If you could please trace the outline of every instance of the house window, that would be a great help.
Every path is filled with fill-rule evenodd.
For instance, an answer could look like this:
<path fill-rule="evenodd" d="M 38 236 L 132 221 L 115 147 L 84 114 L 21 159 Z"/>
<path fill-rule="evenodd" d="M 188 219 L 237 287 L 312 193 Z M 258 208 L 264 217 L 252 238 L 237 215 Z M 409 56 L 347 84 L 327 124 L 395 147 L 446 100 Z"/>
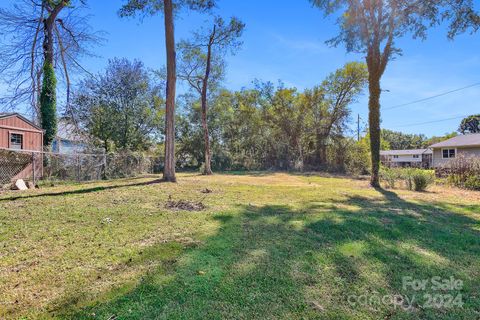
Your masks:
<path fill-rule="evenodd" d="M 10 135 L 10 148 L 13 149 L 23 149 L 23 136 L 22 134 L 12 133 Z"/>
<path fill-rule="evenodd" d="M 396 159 L 398 159 L 399 156 L 397 155 L 392 156 Z"/>
<path fill-rule="evenodd" d="M 442 158 L 444 159 L 455 158 L 456 156 L 456 149 L 442 149 Z"/>
<path fill-rule="evenodd" d="M 418 159 L 419 157 L 419 155 L 413 155 L 413 158 Z"/>

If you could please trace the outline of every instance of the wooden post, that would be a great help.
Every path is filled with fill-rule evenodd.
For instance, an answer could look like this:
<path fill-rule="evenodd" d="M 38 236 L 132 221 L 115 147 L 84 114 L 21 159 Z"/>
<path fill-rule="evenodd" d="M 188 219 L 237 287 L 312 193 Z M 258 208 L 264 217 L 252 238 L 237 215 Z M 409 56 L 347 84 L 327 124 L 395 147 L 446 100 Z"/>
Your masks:
<path fill-rule="evenodd" d="M 36 167 L 35 154 L 36 153 L 32 152 L 32 169 L 33 183 L 36 184 Z"/>

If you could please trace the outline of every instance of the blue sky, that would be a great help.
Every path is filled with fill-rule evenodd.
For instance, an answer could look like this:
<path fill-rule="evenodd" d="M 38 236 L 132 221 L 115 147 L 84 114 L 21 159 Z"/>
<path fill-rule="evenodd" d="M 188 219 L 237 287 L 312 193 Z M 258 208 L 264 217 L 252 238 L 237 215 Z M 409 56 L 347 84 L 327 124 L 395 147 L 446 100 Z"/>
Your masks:
<path fill-rule="evenodd" d="M 307 0 L 290 1 L 282 0 L 219 0 L 217 13 L 225 17 L 235 15 L 247 23 L 243 38 L 244 44 L 236 56 L 228 57 L 228 71 L 225 86 L 231 90 L 250 86 L 254 79 L 276 82 L 281 79 L 286 85 L 302 89 L 320 84 L 326 75 L 350 61 L 363 59 L 362 55 L 346 54 L 343 47 L 331 48 L 324 43 L 338 32 L 333 18 L 325 18 L 319 10 L 311 7 Z M 398 44 L 403 50 L 403 55 L 396 58 L 388 67 L 382 82 L 383 89 L 390 90 L 382 95 L 382 107 L 386 108 L 466 86 L 480 81 L 480 35 L 462 35 L 454 41 L 447 40 L 445 28 L 431 29 L 427 41 L 404 38 Z M 106 32 L 104 45 L 95 49 L 100 57 L 85 59 L 82 63 L 92 72 L 102 71 L 110 57 L 123 57 L 142 60 L 147 67 L 158 68 L 164 64 L 165 58 L 163 21 L 161 16 L 148 18 L 141 22 L 137 19 L 122 19 L 117 16 L 117 11 L 124 1 L 118 0 L 99 1 L 89 0 L 90 23 L 94 29 Z M 480 86 L 472 88 L 421 103 L 384 111 L 382 118 L 382 127 L 412 133 L 423 133 L 429 136 L 443 134 L 457 129 L 460 119 L 414 126 L 409 125 L 479 113 Z M 176 21 L 176 40 L 187 37 L 206 20 L 206 16 L 184 11 Z M 367 97 L 365 94 L 352 108 L 353 116 L 359 113 L 362 119 L 367 119 Z"/>

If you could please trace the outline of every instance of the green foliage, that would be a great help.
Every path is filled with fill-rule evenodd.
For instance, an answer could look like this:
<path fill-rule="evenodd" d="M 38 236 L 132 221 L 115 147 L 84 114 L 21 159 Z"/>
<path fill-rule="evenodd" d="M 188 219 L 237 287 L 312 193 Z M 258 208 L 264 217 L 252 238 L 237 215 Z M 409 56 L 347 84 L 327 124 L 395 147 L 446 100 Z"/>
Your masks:
<path fill-rule="evenodd" d="M 420 149 L 424 147 L 426 136 L 422 134 L 407 134 L 400 132 L 390 130 L 386 129 L 382 129 L 381 134 L 382 140 L 389 144 L 390 149 L 395 150 L 416 149 Z"/>
<path fill-rule="evenodd" d="M 370 135 L 367 131 L 367 134 L 363 137 L 361 138 L 360 143 L 364 144 L 369 150 L 371 149 L 370 144 Z M 388 150 L 392 149 L 388 140 L 383 139 L 383 136 L 380 142 L 380 146 L 381 150 Z"/>
<path fill-rule="evenodd" d="M 413 186 L 414 190 L 418 192 L 425 191 L 428 186 L 434 182 L 434 173 L 427 171 L 419 169 L 417 169 L 413 174 L 412 178 L 413 182 Z"/>
<path fill-rule="evenodd" d="M 480 190 L 480 175 L 472 175 L 467 178 L 464 185 L 465 187 L 465 188 L 473 190 Z"/>
<path fill-rule="evenodd" d="M 45 63 L 43 70 L 43 80 L 41 93 L 40 98 L 40 107 L 41 123 L 42 127 L 45 131 L 44 136 L 44 145 L 49 147 L 56 135 L 57 129 L 56 101 L 56 80 L 54 68 L 52 64 Z"/>
<path fill-rule="evenodd" d="M 380 171 L 380 175 L 381 179 L 385 181 L 387 185 L 388 188 L 394 189 L 397 181 L 400 177 L 399 171 L 394 169 L 383 167 L 382 167 Z"/>
<path fill-rule="evenodd" d="M 236 92 L 225 90 L 212 93 L 209 105 L 209 111 L 207 119 L 211 137 L 212 159 L 212 168 L 216 170 L 240 170 L 277 169 L 286 170 L 323 169 L 345 171 L 349 170 L 361 173 L 365 171 L 355 152 L 351 152 L 351 148 L 356 148 L 356 143 L 345 137 L 350 112 L 349 105 L 356 100 L 365 84 L 367 75 L 364 64 L 359 63 L 350 63 L 328 76 L 318 87 L 300 92 L 295 88 L 288 88 L 280 83 L 276 88 L 270 83 L 256 83 L 255 89 L 246 89 Z M 179 99 L 181 114 L 177 120 L 178 148 L 179 165 L 183 167 L 198 167 L 204 160 L 202 129 L 200 125 L 200 103 L 196 96 L 186 95 Z M 319 150 L 324 151 L 325 155 L 321 162 L 318 156 Z"/>
<path fill-rule="evenodd" d="M 364 139 L 359 142 L 355 141 L 351 141 L 350 145 L 345 148 L 348 152 L 348 156 L 345 162 L 345 172 L 352 175 L 361 175 L 368 174 L 371 167 L 370 162 L 371 164 L 370 151 L 369 147 L 365 142 L 364 144 Z"/>
<path fill-rule="evenodd" d="M 243 43 L 239 40 L 246 25 L 236 17 L 232 17 L 227 24 L 221 17 L 215 17 L 211 27 L 206 29 L 202 29 L 194 33 L 192 39 L 180 41 L 177 47 L 179 52 L 180 60 L 178 67 L 178 77 L 187 82 L 196 93 L 201 94 L 202 90 L 203 82 L 207 80 L 207 88 L 211 91 L 215 90 L 223 79 L 225 72 L 225 56 L 228 51 L 234 55 Z M 209 75 L 206 79 L 207 64 L 209 49 L 211 54 Z"/>
<path fill-rule="evenodd" d="M 426 170 L 415 168 L 390 168 L 382 167 L 380 172 L 382 180 L 387 184 L 388 188 L 395 188 L 397 182 L 402 181 L 408 190 L 421 191 L 425 191 L 428 186 L 432 184 L 435 180 L 435 176 L 434 172 L 430 170 Z"/>
<path fill-rule="evenodd" d="M 458 135 L 458 133 L 456 132 L 451 132 L 453 133 L 448 133 L 443 136 L 434 136 L 428 139 L 424 142 L 424 147 L 428 147 L 436 143 L 438 143 L 449 139 Z"/>
<path fill-rule="evenodd" d="M 132 62 L 125 59 L 114 59 L 109 61 L 109 65 L 104 73 L 100 73 L 94 78 L 89 78 L 80 83 L 78 91 L 74 97 L 72 105 L 81 127 L 94 141 L 97 145 L 109 151 L 120 149 L 135 151 L 141 151 L 150 148 L 160 133 L 162 128 L 164 112 L 163 103 L 160 93 L 162 88 L 154 84 L 143 64 L 137 60 Z"/>
<path fill-rule="evenodd" d="M 477 115 L 472 115 L 463 119 L 460 125 L 459 130 L 462 134 L 473 133 L 480 133 L 480 114 L 475 114 Z"/>
<path fill-rule="evenodd" d="M 126 2 L 121 8 L 118 13 L 121 17 L 125 17 L 134 16 L 138 14 L 141 16 L 152 16 L 159 13 L 163 13 L 164 1 L 162 0 L 126 0 Z M 174 8 L 178 10 L 184 7 L 192 10 L 199 11 L 206 11 L 211 9 L 215 7 L 217 1 L 211 0 L 173 0 Z"/>

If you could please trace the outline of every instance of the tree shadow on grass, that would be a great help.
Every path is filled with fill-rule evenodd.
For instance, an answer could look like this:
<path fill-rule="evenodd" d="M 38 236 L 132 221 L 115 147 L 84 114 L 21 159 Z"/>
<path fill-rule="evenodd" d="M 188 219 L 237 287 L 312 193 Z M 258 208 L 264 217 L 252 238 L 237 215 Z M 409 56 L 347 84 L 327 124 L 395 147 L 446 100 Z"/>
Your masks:
<path fill-rule="evenodd" d="M 73 319 L 252 319 L 323 319 L 340 318 L 445 319 L 470 318 L 480 311 L 479 293 L 480 233 L 473 228 L 479 222 L 470 217 L 450 212 L 438 203 L 412 203 L 401 199 L 393 192 L 377 190 L 384 196 L 372 198 L 348 196 L 343 200 L 330 203 L 308 203 L 300 208 L 270 205 L 242 207 L 239 213 L 225 214 L 213 216 L 220 224 L 218 232 L 199 247 L 178 252 L 178 256 L 162 261 L 157 270 L 144 276 L 136 286 L 117 294 L 111 293 L 96 303 L 77 311 L 67 302 L 56 317 Z M 404 290 L 402 280 L 406 275 L 421 280 L 439 276 L 446 279 L 452 276 L 463 281 L 464 307 L 449 310 L 422 308 L 423 299 L 415 302 L 413 309 L 407 311 L 390 304 L 363 305 L 348 302 L 351 295 L 419 294 L 408 287 Z M 163 259 L 152 254 L 149 259 Z"/>
<path fill-rule="evenodd" d="M 14 201 L 19 200 L 33 198 L 51 197 L 73 195 L 84 194 L 109 190 L 132 187 L 142 186 L 146 186 L 154 184 L 158 184 L 164 182 L 162 179 L 155 179 L 143 182 L 137 182 L 133 183 L 121 184 L 102 186 L 87 188 L 84 187 L 80 189 L 71 190 L 67 191 L 54 192 L 40 193 L 25 195 L 11 196 L 13 197 L 0 198 L 0 202 Z"/>

